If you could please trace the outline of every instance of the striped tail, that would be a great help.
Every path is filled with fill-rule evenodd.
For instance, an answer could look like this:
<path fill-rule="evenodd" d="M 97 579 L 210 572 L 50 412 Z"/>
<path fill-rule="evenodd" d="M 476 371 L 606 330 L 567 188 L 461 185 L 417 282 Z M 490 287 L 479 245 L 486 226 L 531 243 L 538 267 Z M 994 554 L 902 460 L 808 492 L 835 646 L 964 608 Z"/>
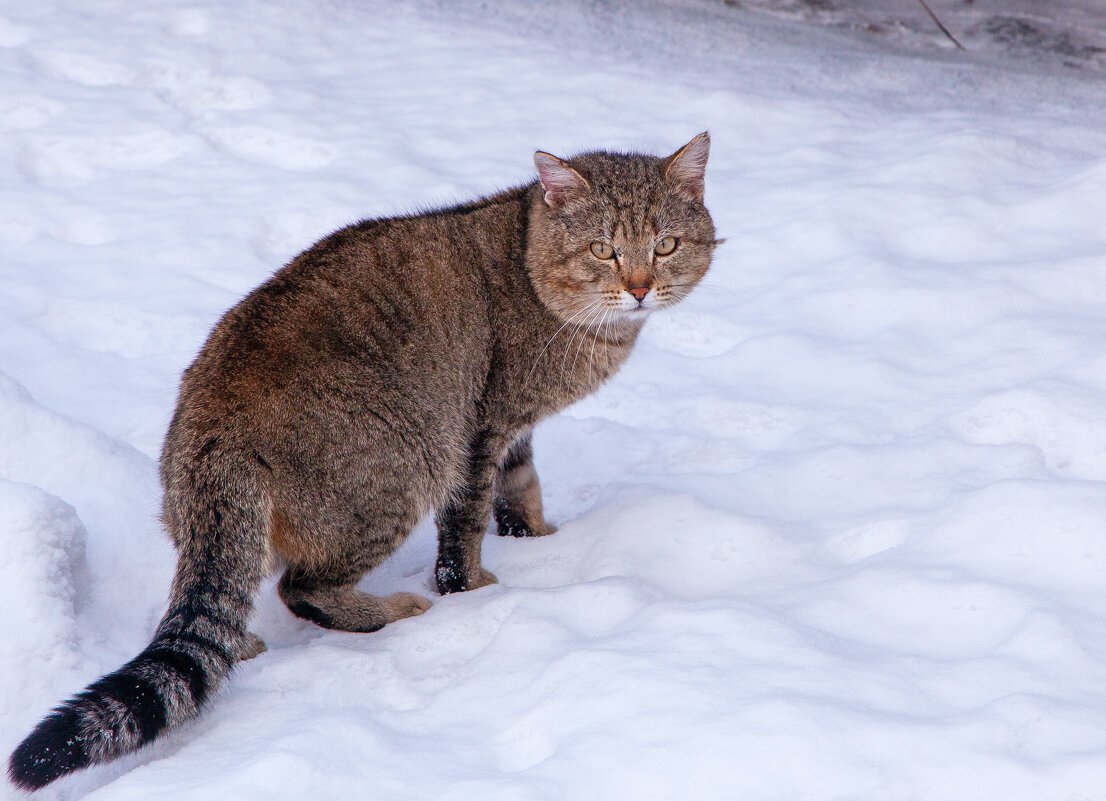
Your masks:
<path fill-rule="evenodd" d="M 256 653 L 257 640 L 246 629 L 254 595 L 264 574 L 264 529 L 258 504 L 240 505 L 228 502 L 216 504 L 201 515 L 188 514 L 192 523 L 206 522 L 207 535 L 178 538 L 179 559 L 168 608 L 151 643 L 127 664 L 97 681 L 48 715 L 11 755 L 8 774 L 13 784 L 25 790 L 36 790 L 70 772 L 133 752 L 156 738 L 162 732 L 195 715 L 237 660 Z"/>

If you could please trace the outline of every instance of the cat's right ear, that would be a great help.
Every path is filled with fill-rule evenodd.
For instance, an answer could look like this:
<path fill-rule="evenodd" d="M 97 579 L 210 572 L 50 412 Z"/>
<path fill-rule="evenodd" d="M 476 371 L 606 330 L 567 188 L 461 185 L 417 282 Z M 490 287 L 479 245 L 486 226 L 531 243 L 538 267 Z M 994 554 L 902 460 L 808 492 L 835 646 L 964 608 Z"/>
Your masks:
<path fill-rule="evenodd" d="M 537 151 L 534 156 L 534 160 L 544 192 L 544 200 L 549 207 L 555 210 L 559 210 L 572 200 L 585 196 L 591 189 L 586 179 L 564 161 L 546 152 Z"/>

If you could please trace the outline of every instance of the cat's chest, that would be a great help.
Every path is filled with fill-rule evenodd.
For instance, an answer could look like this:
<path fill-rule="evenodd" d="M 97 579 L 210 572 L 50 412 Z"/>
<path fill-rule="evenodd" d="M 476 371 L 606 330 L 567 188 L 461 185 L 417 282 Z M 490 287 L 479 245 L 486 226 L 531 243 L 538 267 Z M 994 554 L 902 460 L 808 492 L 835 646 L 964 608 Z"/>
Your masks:
<path fill-rule="evenodd" d="M 638 330 L 600 330 L 565 327 L 539 342 L 530 342 L 505 358 L 502 380 L 497 381 L 498 406 L 513 416 L 517 416 L 521 424 L 532 425 L 543 417 L 556 412 L 593 393 L 617 372 L 631 352 Z"/>

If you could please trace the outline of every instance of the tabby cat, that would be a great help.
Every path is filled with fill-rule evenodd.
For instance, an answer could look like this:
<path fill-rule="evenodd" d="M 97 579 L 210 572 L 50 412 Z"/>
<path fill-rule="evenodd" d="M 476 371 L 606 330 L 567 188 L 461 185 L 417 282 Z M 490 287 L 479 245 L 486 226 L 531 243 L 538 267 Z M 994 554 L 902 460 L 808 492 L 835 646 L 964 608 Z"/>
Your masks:
<path fill-rule="evenodd" d="M 359 579 L 396 549 L 427 510 L 435 511 L 439 542 L 435 579 L 441 594 L 481 588 L 497 580 L 481 563 L 481 540 L 493 515 L 500 535 L 548 535 L 530 444 L 535 423 L 590 393 L 620 369 L 650 312 L 681 301 L 707 271 L 716 242 L 712 220 L 702 201 L 710 138 L 705 131 L 668 158 L 594 151 L 566 161 L 543 152 L 534 154 L 539 180 L 471 203 L 406 217 L 364 221 L 336 232 L 300 255 L 223 316 L 184 378 L 162 454 L 163 520 L 180 554 L 167 610 L 146 650 L 48 715 L 10 757 L 9 778 L 23 789 L 38 789 L 68 772 L 133 751 L 196 713 L 234 663 L 265 648 L 247 628 L 255 592 L 276 565 L 284 566 L 277 593 L 294 614 L 326 628 L 366 633 L 429 609 L 430 600 L 407 592 L 379 598 L 356 589 Z"/>

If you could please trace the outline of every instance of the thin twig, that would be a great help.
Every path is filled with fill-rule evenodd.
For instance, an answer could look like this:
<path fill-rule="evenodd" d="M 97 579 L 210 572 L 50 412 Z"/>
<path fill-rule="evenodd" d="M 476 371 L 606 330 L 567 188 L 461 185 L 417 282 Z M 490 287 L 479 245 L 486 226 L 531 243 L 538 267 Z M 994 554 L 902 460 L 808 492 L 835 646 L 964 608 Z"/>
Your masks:
<path fill-rule="evenodd" d="M 924 0 L 917 0 L 944 35 L 950 39 L 960 50 L 966 50 L 963 46 L 942 23 Z"/>

